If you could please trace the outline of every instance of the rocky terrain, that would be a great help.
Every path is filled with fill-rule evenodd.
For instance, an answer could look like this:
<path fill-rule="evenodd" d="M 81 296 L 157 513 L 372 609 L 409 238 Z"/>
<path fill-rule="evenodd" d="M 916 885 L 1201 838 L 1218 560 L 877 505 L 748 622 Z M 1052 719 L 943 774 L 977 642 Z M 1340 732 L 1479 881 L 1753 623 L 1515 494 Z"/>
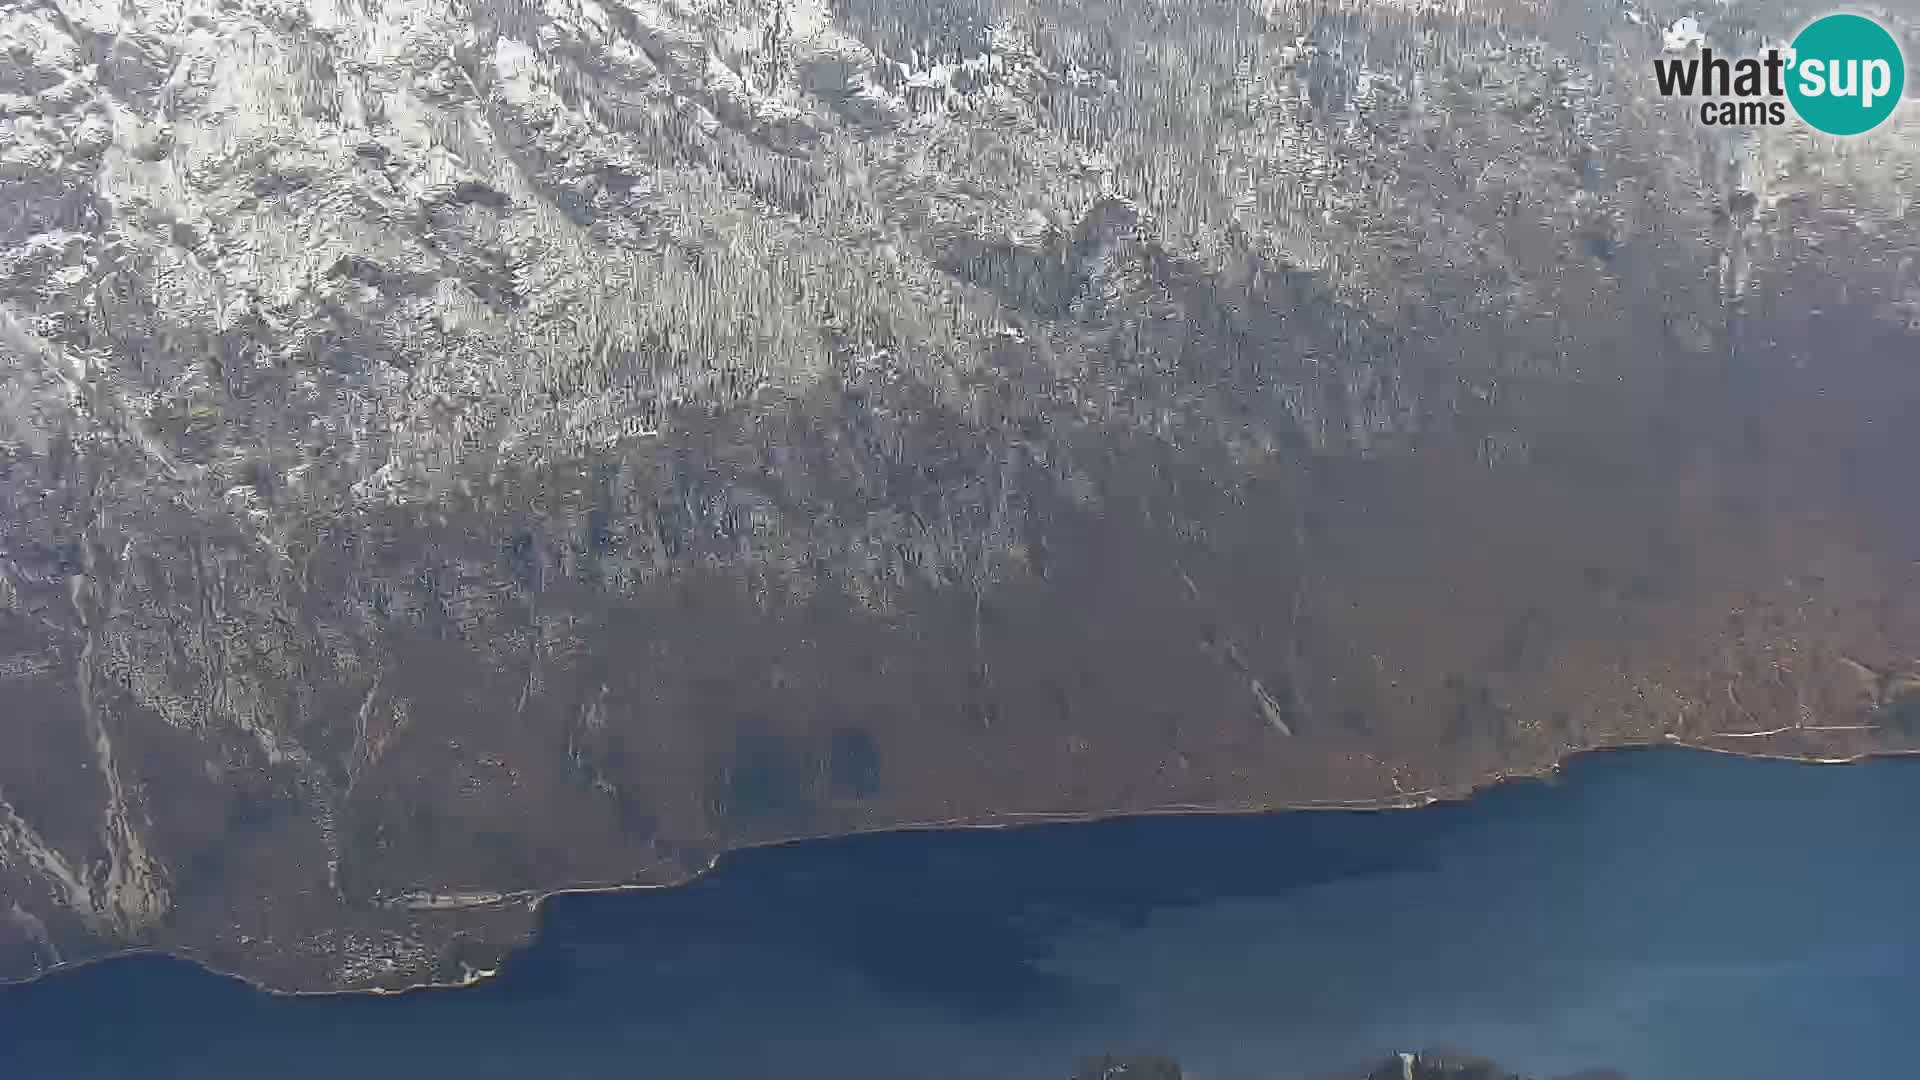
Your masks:
<path fill-rule="evenodd" d="M 1400 1052 L 1353 1080 L 1527 1080 L 1523 1076 L 1507 1071 L 1491 1061 L 1463 1054 L 1434 1051 Z M 1626 1080 L 1621 1074 L 1610 1070 L 1584 1070 L 1560 1080 Z"/>
<path fill-rule="evenodd" d="M 1726 49 L 1782 38 L 1813 8 L 1391 0 L 407 0 L 0 0 L 0 979 L 141 946 L 168 949 L 282 990 L 382 989 L 474 977 L 529 932 L 532 900 L 556 888 L 677 883 L 738 845 L 874 828 L 1165 810 L 1424 803 L 1594 747 L 1656 741 L 1835 760 L 1920 746 L 1920 349 L 1914 109 L 1850 142 L 1791 128 L 1715 132 L 1652 92 L 1662 27 L 1689 13 Z"/>
<path fill-rule="evenodd" d="M 1357 1072 L 1341 1080 L 1526 1080 L 1522 1076 L 1507 1071 L 1490 1061 L 1466 1055 L 1437 1051 L 1398 1052 L 1369 1070 Z M 1187 1075 L 1176 1061 L 1157 1055 L 1109 1055 L 1087 1060 L 1075 1074 L 1074 1080 L 1182 1080 Z M 1626 1080 L 1617 1072 L 1588 1070 L 1561 1080 Z"/>

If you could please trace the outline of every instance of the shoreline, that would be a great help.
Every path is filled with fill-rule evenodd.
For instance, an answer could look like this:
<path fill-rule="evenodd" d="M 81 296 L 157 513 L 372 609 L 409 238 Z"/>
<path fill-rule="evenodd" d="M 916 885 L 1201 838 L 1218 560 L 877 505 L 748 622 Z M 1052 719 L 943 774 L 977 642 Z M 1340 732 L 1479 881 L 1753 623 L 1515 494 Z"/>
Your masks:
<path fill-rule="evenodd" d="M 1878 760 L 1920 757 L 1920 749 L 1872 751 L 1846 757 L 1825 758 L 1695 743 L 1668 734 L 1662 738 L 1574 749 L 1541 769 L 1498 773 L 1459 789 L 1428 789 L 1387 798 L 1246 806 L 1171 804 L 1134 811 L 1073 813 L 1038 811 L 993 815 L 991 819 L 953 818 L 745 843 L 716 853 L 704 868 L 677 881 L 661 883 L 584 884 L 495 894 L 467 903 L 421 905 L 413 910 L 462 911 L 523 905 L 531 911 L 535 926 L 525 941 L 506 950 L 500 966 L 470 970 L 457 981 L 426 981 L 402 986 L 320 990 L 286 990 L 236 971 L 225 970 L 197 956 L 195 950 L 155 946 L 131 948 L 55 965 L 26 979 L 0 980 L 0 992 L 14 991 L 109 963 L 147 957 L 160 957 L 187 963 L 215 977 L 241 983 L 254 992 L 281 999 L 384 998 L 469 989 L 496 980 L 515 958 L 540 941 L 544 905 L 557 897 L 666 891 L 682 888 L 712 874 L 726 859 L 754 851 L 882 835 L 1016 829 L 1144 818 L 1262 816 L 1299 812 L 1385 813 L 1467 803 L 1489 791 L 1511 783 L 1543 780 L 1560 774 L 1575 759 L 1611 754 L 1676 750 L 1812 766 L 1860 765 Z M 389 900 L 386 906 L 409 906 Z"/>

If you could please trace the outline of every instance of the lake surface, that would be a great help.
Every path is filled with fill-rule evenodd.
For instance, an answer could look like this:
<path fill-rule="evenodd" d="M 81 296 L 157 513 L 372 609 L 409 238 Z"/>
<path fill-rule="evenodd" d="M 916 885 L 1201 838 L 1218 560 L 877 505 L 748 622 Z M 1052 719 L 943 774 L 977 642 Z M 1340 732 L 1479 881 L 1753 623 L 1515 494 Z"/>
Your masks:
<path fill-rule="evenodd" d="M 1636 1080 L 1707 1080 L 1912 1075 L 1908 1025 L 1920 997 L 1920 760 L 1813 767 L 1670 750 L 1593 755 L 1573 762 L 1560 784 L 1513 783 L 1461 804 L 1404 812 L 1139 819 L 1012 830 L 898 834 L 802 844 L 741 854 L 683 890 L 560 898 L 548 905 L 542 939 L 496 980 L 472 989 L 383 998 L 277 999 L 164 957 L 119 960 L 0 992 L 0 1077 L 191 1077 L 197 1080 L 424 1077 L 1066 1080 L 1079 1057 L 1106 1049 L 1156 1048 L 1179 1057 L 1200 1080 L 1284 1080 L 1371 1061 L 1394 1047 L 1458 1045 L 1544 1075 L 1606 1065 Z"/>

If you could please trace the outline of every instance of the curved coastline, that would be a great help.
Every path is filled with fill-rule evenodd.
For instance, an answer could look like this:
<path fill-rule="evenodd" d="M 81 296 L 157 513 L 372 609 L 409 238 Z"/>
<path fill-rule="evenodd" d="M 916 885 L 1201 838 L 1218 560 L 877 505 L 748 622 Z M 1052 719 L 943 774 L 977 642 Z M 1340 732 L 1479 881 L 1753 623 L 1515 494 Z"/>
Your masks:
<path fill-rule="evenodd" d="M 1173 804 L 1136 811 L 1068 813 L 1037 811 L 993 815 L 991 820 L 955 818 L 750 842 L 717 852 L 702 869 L 672 882 L 569 885 L 551 889 L 492 894 L 485 900 L 436 908 L 443 911 L 526 906 L 533 914 L 533 926 L 525 940 L 507 949 L 500 966 L 471 970 L 458 981 L 425 981 L 402 986 L 307 990 L 284 990 L 242 972 L 223 969 L 186 948 L 143 946 L 60 963 L 25 979 L 0 980 L 0 992 L 14 991 L 109 963 L 153 956 L 183 962 L 212 976 L 237 982 L 260 994 L 279 999 L 385 998 L 458 991 L 486 984 L 502 976 L 514 959 L 534 946 L 542 937 L 547 902 L 560 897 L 659 892 L 684 888 L 711 875 L 725 860 L 755 851 L 874 836 L 963 831 L 1005 830 L 1146 818 L 1264 816 L 1306 811 L 1377 813 L 1464 804 L 1506 785 L 1554 778 L 1576 759 L 1653 751 L 1701 752 L 1757 761 L 1771 761 L 1813 766 L 1857 765 L 1884 759 L 1920 757 L 1920 749 L 1877 750 L 1844 757 L 1818 757 L 1733 748 L 1686 741 L 1670 735 L 1661 738 L 1574 749 L 1539 769 L 1495 773 L 1479 781 L 1455 788 L 1436 788 L 1371 800 L 1334 800 L 1260 806 Z"/>

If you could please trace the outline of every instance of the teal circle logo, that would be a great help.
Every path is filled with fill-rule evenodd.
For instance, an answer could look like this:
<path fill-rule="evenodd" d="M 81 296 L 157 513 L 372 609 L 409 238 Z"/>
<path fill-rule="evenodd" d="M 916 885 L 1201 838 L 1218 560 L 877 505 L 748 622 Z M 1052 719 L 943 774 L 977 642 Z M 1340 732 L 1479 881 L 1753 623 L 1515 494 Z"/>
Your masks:
<path fill-rule="evenodd" d="M 1796 113 L 1814 129 L 1843 137 L 1874 130 L 1890 116 L 1902 98 L 1906 66 L 1901 48 L 1891 33 L 1871 19 L 1850 13 L 1822 17 L 1805 27 L 1793 41 L 1787 95 Z"/>

